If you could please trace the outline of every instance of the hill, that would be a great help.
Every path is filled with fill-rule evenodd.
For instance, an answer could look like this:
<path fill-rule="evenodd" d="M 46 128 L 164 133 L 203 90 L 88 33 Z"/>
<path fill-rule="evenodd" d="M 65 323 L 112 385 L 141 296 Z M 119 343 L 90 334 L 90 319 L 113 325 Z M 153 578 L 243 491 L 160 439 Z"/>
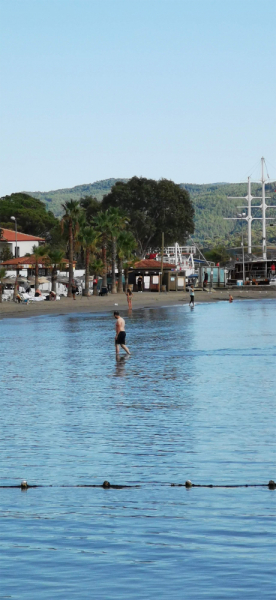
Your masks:
<path fill-rule="evenodd" d="M 237 221 L 226 221 L 223 217 L 235 217 L 241 210 L 242 200 L 230 200 L 227 196 L 245 196 L 247 192 L 247 183 L 234 184 L 224 183 L 205 184 L 201 185 L 184 183 L 180 185 L 189 191 L 195 210 L 195 230 L 194 239 L 206 246 L 222 243 L 228 245 L 236 244 L 240 238 L 241 223 Z M 101 201 L 104 195 L 108 193 L 116 181 L 127 181 L 127 179 L 117 179 L 113 178 L 89 184 L 80 185 L 75 187 L 47 192 L 28 192 L 28 194 L 44 202 L 49 210 L 59 217 L 63 214 L 62 205 L 66 200 L 72 199 L 77 200 L 86 196 L 92 196 Z M 266 203 L 276 204 L 275 182 L 266 185 L 266 195 L 272 198 Z M 261 225 L 260 221 L 253 221 L 253 241 L 256 237 L 256 243 L 260 243 L 260 233 Z M 255 196 L 261 196 L 261 185 L 253 182 L 251 193 Z M 276 231 L 270 229 L 267 234 L 270 242 L 276 241 Z M 276 211 L 271 210 L 266 216 L 276 216 Z M 261 212 L 255 209 L 254 216 L 261 217 Z M 252 204 L 260 204 L 260 200 L 254 200 Z"/>

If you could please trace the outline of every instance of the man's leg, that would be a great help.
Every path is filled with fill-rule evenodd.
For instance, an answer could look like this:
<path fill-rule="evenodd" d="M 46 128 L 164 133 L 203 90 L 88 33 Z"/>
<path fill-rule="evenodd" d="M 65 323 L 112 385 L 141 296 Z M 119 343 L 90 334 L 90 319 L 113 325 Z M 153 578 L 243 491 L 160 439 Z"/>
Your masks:
<path fill-rule="evenodd" d="M 126 345 L 122 344 L 121 345 L 121 346 L 125 352 L 129 355 L 130 355 L 130 352 Z"/>
<path fill-rule="evenodd" d="M 115 342 L 116 356 L 117 358 L 119 355 L 119 349 L 120 351 L 119 347 L 119 344 L 116 343 L 116 336 L 115 338 Z"/>

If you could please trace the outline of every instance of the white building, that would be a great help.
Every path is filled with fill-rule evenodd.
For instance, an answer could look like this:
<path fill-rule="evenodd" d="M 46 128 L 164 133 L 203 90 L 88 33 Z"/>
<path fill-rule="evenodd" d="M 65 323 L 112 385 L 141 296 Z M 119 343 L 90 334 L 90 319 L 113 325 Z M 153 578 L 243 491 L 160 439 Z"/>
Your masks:
<path fill-rule="evenodd" d="M 39 237 L 17 232 L 17 244 L 16 241 L 16 235 L 14 230 L 2 228 L 2 237 L 0 237 L 0 252 L 5 248 L 9 248 L 15 258 L 22 257 L 27 254 L 32 254 L 33 246 L 39 246 L 45 244 L 45 239 Z M 17 246 L 17 254 L 16 251 L 16 244 Z"/>

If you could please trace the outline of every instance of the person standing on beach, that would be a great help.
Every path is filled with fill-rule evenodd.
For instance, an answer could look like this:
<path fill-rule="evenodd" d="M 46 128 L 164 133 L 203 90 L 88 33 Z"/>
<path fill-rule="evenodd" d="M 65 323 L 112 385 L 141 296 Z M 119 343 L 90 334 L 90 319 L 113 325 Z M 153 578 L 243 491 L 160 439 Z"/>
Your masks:
<path fill-rule="evenodd" d="M 114 316 L 116 320 L 116 333 L 115 340 L 116 356 L 118 359 L 119 355 L 119 346 L 121 346 L 125 352 L 129 355 L 130 355 L 130 351 L 129 350 L 125 344 L 126 335 L 125 328 L 125 322 L 123 318 L 120 315 L 118 311 L 114 311 Z"/>
<path fill-rule="evenodd" d="M 194 287 L 192 284 L 189 289 L 190 293 L 190 299 L 189 306 L 195 307 L 194 306 Z"/>
<path fill-rule="evenodd" d="M 127 297 L 128 307 L 130 311 L 132 308 L 132 293 L 130 289 L 128 289 L 126 295 Z"/>

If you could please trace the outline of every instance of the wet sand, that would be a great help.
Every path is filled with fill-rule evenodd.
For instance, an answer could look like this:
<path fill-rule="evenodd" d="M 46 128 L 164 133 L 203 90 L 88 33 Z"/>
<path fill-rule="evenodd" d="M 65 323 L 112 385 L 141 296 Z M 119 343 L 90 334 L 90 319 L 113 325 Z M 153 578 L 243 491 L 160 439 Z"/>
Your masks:
<path fill-rule="evenodd" d="M 127 312 L 128 308 L 125 294 L 109 294 L 108 296 L 102 297 L 77 297 L 75 301 L 70 298 L 61 298 L 61 300 L 53 302 L 41 302 L 25 304 L 17 304 L 12 301 L 0 303 L 0 319 L 5 318 L 20 318 L 47 315 L 64 315 L 72 313 L 101 313 L 116 310 Z M 133 310 L 147 307 L 151 308 L 174 305 L 185 304 L 189 303 L 189 292 L 174 292 L 164 293 L 144 292 L 142 293 L 134 293 L 132 306 Z M 269 287 L 260 289 L 256 288 L 237 290 L 230 290 L 234 300 L 251 299 L 276 298 L 276 285 L 275 288 Z M 226 289 L 216 289 L 211 292 L 195 291 L 195 303 L 224 301 L 228 301 L 229 291 Z"/>

